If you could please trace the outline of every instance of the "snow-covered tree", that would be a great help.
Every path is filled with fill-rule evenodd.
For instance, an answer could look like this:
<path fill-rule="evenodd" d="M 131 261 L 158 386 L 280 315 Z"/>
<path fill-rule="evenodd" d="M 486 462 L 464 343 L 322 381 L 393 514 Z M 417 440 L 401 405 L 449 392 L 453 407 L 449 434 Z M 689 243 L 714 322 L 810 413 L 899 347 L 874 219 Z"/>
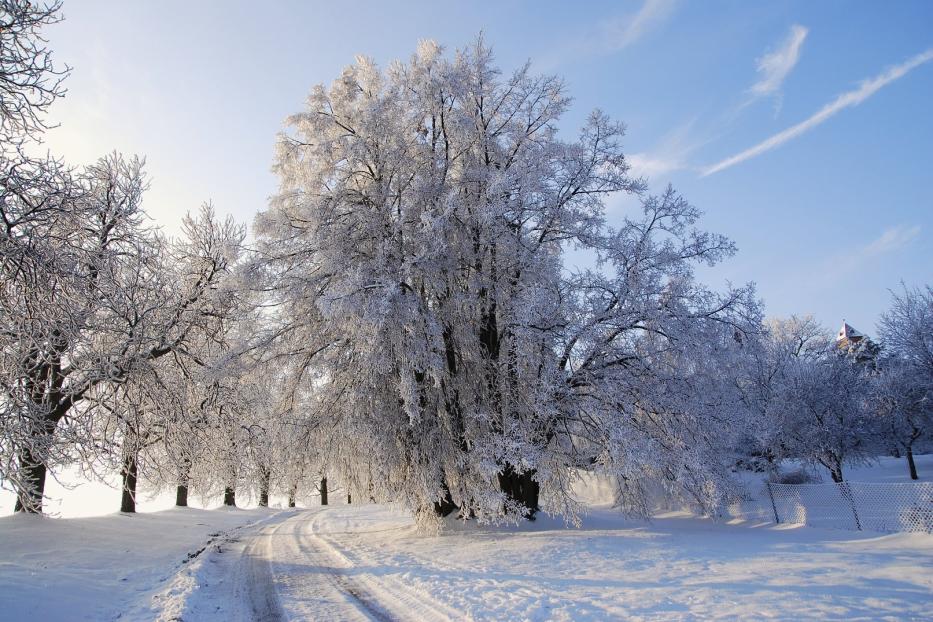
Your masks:
<path fill-rule="evenodd" d="M 747 413 L 737 449 L 738 459 L 753 464 L 758 468 L 774 469 L 780 460 L 790 456 L 791 448 L 783 431 L 793 423 L 786 418 L 793 414 L 785 406 L 788 383 L 796 365 L 811 363 L 818 360 L 830 351 L 831 341 L 826 330 L 810 316 L 792 316 L 786 319 L 774 318 L 764 321 L 759 338 L 749 340 L 743 353 L 744 370 L 735 377 Z"/>
<path fill-rule="evenodd" d="M 914 365 L 929 378 L 933 378 L 933 287 L 927 286 L 911 289 L 904 286 L 902 293 L 892 293 L 893 298 L 891 308 L 883 314 L 879 326 L 879 336 L 887 353 L 898 357 Z"/>
<path fill-rule="evenodd" d="M 151 278 L 184 288 L 207 270 L 220 271 L 195 311 L 186 321 L 190 323 L 187 337 L 174 348 L 170 356 L 141 359 L 132 373 L 102 385 L 99 392 L 105 398 L 93 400 L 87 409 L 101 435 L 95 435 L 95 452 L 89 452 L 85 461 L 100 462 L 120 470 L 123 484 L 121 511 L 135 512 L 136 483 L 142 480 L 158 483 L 168 477 L 180 481 L 193 453 L 184 451 L 195 446 L 204 425 L 200 408 L 188 408 L 187 398 L 197 382 L 197 377 L 216 373 L 217 361 L 209 359 L 198 347 L 214 340 L 223 323 L 236 320 L 239 297 L 231 289 L 234 271 L 243 237 L 243 228 L 229 219 L 219 219 L 208 204 L 195 215 L 184 218 L 182 235 L 177 240 L 159 241 L 166 251 L 160 273 Z M 156 315 L 157 300 L 148 305 Z"/>
<path fill-rule="evenodd" d="M 843 482 L 843 466 L 848 463 L 870 460 L 877 445 L 877 427 L 871 415 L 869 401 L 874 374 L 872 361 L 859 355 L 869 350 L 850 347 L 840 348 L 827 330 L 809 317 L 784 319 L 765 322 L 763 336 L 747 350 L 745 374 L 738 376 L 748 417 L 740 455 L 765 458 L 767 468 L 774 468 L 781 459 L 794 458 L 826 467 L 835 482 Z"/>
<path fill-rule="evenodd" d="M 874 455 L 876 429 L 867 407 L 871 380 L 863 366 L 832 348 L 817 359 L 794 358 L 788 370 L 780 399 L 782 418 L 781 442 L 789 449 L 789 455 L 822 465 L 828 469 L 834 482 L 843 482 L 843 466 L 847 463 L 866 461 Z"/>
<path fill-rule="evenodd" d="M 78 404 L 90 398 L 103 386 L 123 383 L 152 361 L 183 348 L 193 332 L 214 309 L 214 289 L 227 264 L 224 249 L 205 246 L 192 247 L 188 265 L 182 274 L 170 274 L 168 250 L 163 240 L 145 225 L 141 202 L 145 185 L 141 161 L 112 155 L 76 174 L 59 173 L 60 181 L 27 188 L 4 185 L 0 205 L 7 226 L 2 260 L 4 294 L 0 308 L 4 328 L 0 380 L 4 397 L 3 477 L 14 485 L 18 494 L 17 509 L 39 511 L 48 466 L 68 458 L 67 451 L 82 439 L 69 438 L 69 433 L 80 428 L 70 425 L 69 416 Z"/>
<path fill-rule="evenodd" d="M 914 458 L 914 449 L 928 439 L 933 429 L 933 388 L 928 380 L 921 375 L 917 367 L 894 357 L 883 359 L 880 371 L 872 380 L 872 404 L 882 436 L 888 447 L 896 450 L 896 455 L 903 454 L 906 458 L 911 479 L 919 479 Z"/>
<path fill-rule="evenodd" d="M 39 134 L 47 127 L 42 116 L 52 102 L 64 94 L 63 80 L 67 74 L 68 69 L 59 70 L 53 64 L 51 54 L 42 35 L 42 28 L 59 21 L 60 1 L 42 3 L 29 0 L 0 0 L 0 142 L 4 148 L 20 145 L 24 139 Z"/>
<path fill-rule="evenodd" d="M 879 327 L 884 353 L 879 366 L 880 370 L 875 381 L 874 404 L 888 439 L 896 449 L 905 453 L 911 478 L 918 479 L 914 456 L 914 447 L 929 439 L 933 430 L 933 288 L 929 287 L 910 289 L 904 286 L 902 293 L 894 293 L 891 308 L 882 316 Z"/>
<path fill-rule="evenodd" d="M 1 0 L 0 9 L 0 235 L 0 477 L 17 491 L 17 510 L 40 511 L 47 470 L 52 465 L 74 459 L 81 449 L 97 450 L 95 406 L 105 403 L 158 359 L 183 348 L 191 332 L 211 310 L 211 292 L 223 268 L 224 257 L 199 247 L 191 257 L 191 271 L 170 276 L 171 251 L 162 238 L 146 225 L 140 201 L 146 186 L 141 161 L 114 154 L 76 172 L 51 157 L 43 159 L 27 156 L 26 142 L 39 138 L 46 125 L 43 116 L 50 104 L 63 93 L 64 72 L 53 67 L 41 30 L 58 19 L 59 2 L 40 3 L 23 0 Z"/>
<path fill-rule="evenodd" d="M 77 447 L 85 474 L 105 478 L 113 472 L 119 472 L 121 485 L 120 512 L 135 513 L 139 481 L 159 467 L 153 460 L 152 448 L 161 442 L 165 431 L 163 423 L 170 409 L 165 399 L 169 393 L 154 366 L 144 370 L 140 369 L 124 382 L 100 387 L 93 396 L 85 400 L 83 409 L 93 431 L 87 436 L 92 444 L 86 450 L 82 444 Z"/>
<path fill-rule="evenodd" d="M 280 142 L 276 166 L 282 189 L 256 221 L 259 248 L 275 287 L 277 332 L 291 347 L 296 370 L 318 394 L 319 412 L 331 432 L 342 478 L 357 485 L 369 476 L 378 496 L 399 497 L 423 516 L 459 509 L 462 515 L 492 520 L 534 515 L 543 500 L 549 510 L 573 516 L 570 468 L 601 468 L 619 477 L 619 503 L 629 511 L 646 511 L 646 478 L 660 480 L 708 510 L 719 503 L 726 488 L 718 443 L 738 412 L 734 394 L 719 393 L 722 383 L 707 384 L 719 362 L 739 344 L 734 335 L 756 330 L 759 315 L 749 287 L 716 294 L 693 280 L 693 263 L 714 264 L 735 250 L 729 240 L 694 228 L 700 213 L 670 189 L 659 196 L 645 196 L 643 182 L 630 176 L 620 143 L 624 128 L 598 111 L 589 116 L 576 141 L 561 140 L 556 124 L 570 102 L 560 78 L 534 75 L 528 66 L 503 79 L 482 39 L 449 59 L 433 42 L 422 43 L 413 59 L 382 71 L 362 57 L 329 88 L 316 87 Z M 643 213 L 611 228 L 604 220 L 603 197 L 619 191 L 641 197 Z M 599 269 L 573 273 L 563 257 L 571 246 L 586 248 L 598 257 Z"/>

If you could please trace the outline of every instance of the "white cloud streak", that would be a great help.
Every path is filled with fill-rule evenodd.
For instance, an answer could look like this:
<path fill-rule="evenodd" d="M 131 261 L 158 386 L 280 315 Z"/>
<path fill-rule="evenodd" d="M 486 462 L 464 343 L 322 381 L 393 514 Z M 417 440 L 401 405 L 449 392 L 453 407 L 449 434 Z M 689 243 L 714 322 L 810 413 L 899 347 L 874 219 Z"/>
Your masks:
<path fill-rule="evenodd" d="M 588 28 L 550 46 L 544 51 L 536 56 L 536 67 L 540 70 L 555 71 L 569 62 L 591 57 L 607 55 L 619 52 L 635 44 L 653 31 L 662 26 L 674 12 L 679 0 L 645 0 L 636 12 L 617 17 L 609 17 L 601 16 L 597 23 Z"/>
<path fill-rule="evenodd" d="M 802 45 L 808 34 L 808 29 L 800 25 L 793 25 L 788 35 L 780 48 L 766 54 L 757 60 L 757 68 L 760 78 L 749 90 L 753 97 L 763 97 L 779 93 L 782 83 L 798 62 Z"/>
<path fill-rule="evenodd" d="M 612 50 L 617 51 L 627 47 L 635 43 L 645 34 L 668 18 L 675 8 L 676 0 L 645 0 L 644 4 L 634 16 L 630 18 L 615 20 L 606 25 L 606 47 Z"/>
<path fill-rule="evenodd" d="M 821 267 L 810 267 L 805 275 L 801 275 L 801 281 L 809 282 L 812 287 L 824 288 L 828 285 L 850 276 L 882 260 L 882 256 L 899 252 L 906 248 L 920 236 L 921 226 L 896 225 L 885 229 L 878 237 L 868 243 L 855 246 L 826 259 Z"/>
<path fill-rule="evenodd" d="M 650 152 L 641 152 L 629 154 L 626 158 L 631 166 L 632 175 L 649 178 L 652 182 L 662 180 L 673 172 L 692 168 L 686 160 L 693 151 L 707 142 L 692 138 L 694 119 L 668 132 Z"/>
<path fill-rule="evenodd" d="M 892 67 L 875 77 L 864 81 L 856 89 L 842 94 L 807 119 L 777 134 L 748 149 L 708 167 L 700 174 L 704 177 L 711 175 L 772 150 L 818 126 L 842 110 L 858 105 L 887 85 L 904 76 L 917 67 L 933 60 L 933 47 L 915 56 L 903 63 Z"/>
<path fill-rule="evenodd" d="M 897 250 L 905 246 L 918 237 L 920 230 L 920 226 L 907 227 L 903 226 L 897 226 L 885 230 L 879 237 L 863 248 L 863 254 L 869 256 L 875 256 Z"/>
<path fill-rule="evenodd" d="M 632 172 L 635 176 L 640 177 L 655 178 L 664 176 L 674 171 L 680 170 L 686 167 L 685 163 L 679 158 L 675 157 L 671 158 L 639 152 L 628 155 L 626 158 L 632 168 Z"/>

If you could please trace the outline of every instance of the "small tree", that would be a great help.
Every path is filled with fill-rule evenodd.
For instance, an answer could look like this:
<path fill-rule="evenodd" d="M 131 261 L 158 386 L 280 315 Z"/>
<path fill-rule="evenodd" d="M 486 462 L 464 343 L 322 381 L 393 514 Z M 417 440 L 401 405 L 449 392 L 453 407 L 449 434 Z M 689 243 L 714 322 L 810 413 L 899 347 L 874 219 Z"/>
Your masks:
<path fill-rule="evenodd" d="M 843 482 L 843 467 L 845 463 L 871 459 L 876 430 L 867 407 L 870 380 L 862 366 L 833 348 L 818 359 L 810 360 L 795 359 L 789 368 L 781 394 L 783 417 L 782 439 L 789 449 L 789 454 L 822 465 L 828 469 L 834 482 Z"/>
<path fill-rule="evenodd" d="M 884 429 L 895 446 L 905 452 L 911 479 L 918 479 L 913 450 L 916 445 L 928 439 L 933 429 L 933 288 L 929 287 L 910 289 L 903 285 L 901 293 L 892 293 L 892 307 L 883 315 L 879 324 L 879 331 L 885 355 L 881 363 L 881 369 L 875 384 L 874 403 Z"/>
<path fill-rule="evenodd" d="M 882 315 L 879 325 L 879 336 L 887 353 L 903 359 L 923 372 L 927 378 L 933 378 L 933 287 L 927 286 L 911 289 L 904 286 L 901 293 L 892 292 L 892 304 L 890 309 Z"/>
<path fill-rule="evenodd" d="M 795 366 L 804 362 L 814 362 L 826 354 L 831 343 L 826 330 L 810 316 L 792 316 L 787 319 L 770 319 L 763 324 L 759 338 L 748 339 L 743 350 L 744 370 L 737 375 L 737 382 L 747 414 L 742 425 L 743 431 L 739 438 L 741 446 L 736 448 L 738 455 L 745 460 L 763 460 L 767 469 L 774 469 L 779 461 L 789 455 L 790 449 L 784 430 L 791 425 L 785 418 L 791 415 L 785 407 L 787 384 Z"/>
<path fill-rule="evenodd" d="M 879 372 L 873 380 L 872 403 L 876 415 L 879 419 L 878 426 L 884 439 L 905 455 L 911 480 L 919 479 L 914 458 L 914 447 L 928 437 L 933 426 L 933 394 L 926 379 L 918 373 L 919 368 L 900 359 L 890 358 L 883 361 Z"/>

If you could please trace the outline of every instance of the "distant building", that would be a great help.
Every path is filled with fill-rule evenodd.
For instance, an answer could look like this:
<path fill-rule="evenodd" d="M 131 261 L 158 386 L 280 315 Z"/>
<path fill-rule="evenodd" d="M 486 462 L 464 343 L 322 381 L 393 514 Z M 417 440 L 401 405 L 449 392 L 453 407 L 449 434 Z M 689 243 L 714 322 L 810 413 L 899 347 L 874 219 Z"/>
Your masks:
<path fill-rule="evenodd" d="M 880 347 L 869 338 L 849 325 L 844 321 L 842 326 L 837 335 L 836 340 L 836 345 L 839 350 L 844 352 L 858 362 L 864 364 L 873 369 L 875 368 L 877 355 L 880 353 Z"/>
<path fill-rule="evenodd" d="M 864 335 L 849 325 L 844 321 L 842 326 L 837 335 L 836 340 L 837 347 L 842 348 L 849 348 L 850 346 L 854 346 L 864 339 Z"/>

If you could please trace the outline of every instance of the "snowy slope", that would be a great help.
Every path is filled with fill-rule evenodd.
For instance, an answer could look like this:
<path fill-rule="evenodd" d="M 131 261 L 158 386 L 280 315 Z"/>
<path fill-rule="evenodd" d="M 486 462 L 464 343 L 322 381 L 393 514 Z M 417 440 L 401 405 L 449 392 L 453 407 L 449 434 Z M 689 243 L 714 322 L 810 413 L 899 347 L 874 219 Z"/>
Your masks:
<path fill-rule="evenodd" d="M 185 559 L 225 532 L 273 517 L 276 510 L 206 510 L 178 508 L 149 514 L 124 515 L 118 514 L 92 518 L 64 519 L 20 515 L 0 518 L 0 620 L 113 620 L 138 600 L 147 601 L 150 593 L 175 574 Z"/>

